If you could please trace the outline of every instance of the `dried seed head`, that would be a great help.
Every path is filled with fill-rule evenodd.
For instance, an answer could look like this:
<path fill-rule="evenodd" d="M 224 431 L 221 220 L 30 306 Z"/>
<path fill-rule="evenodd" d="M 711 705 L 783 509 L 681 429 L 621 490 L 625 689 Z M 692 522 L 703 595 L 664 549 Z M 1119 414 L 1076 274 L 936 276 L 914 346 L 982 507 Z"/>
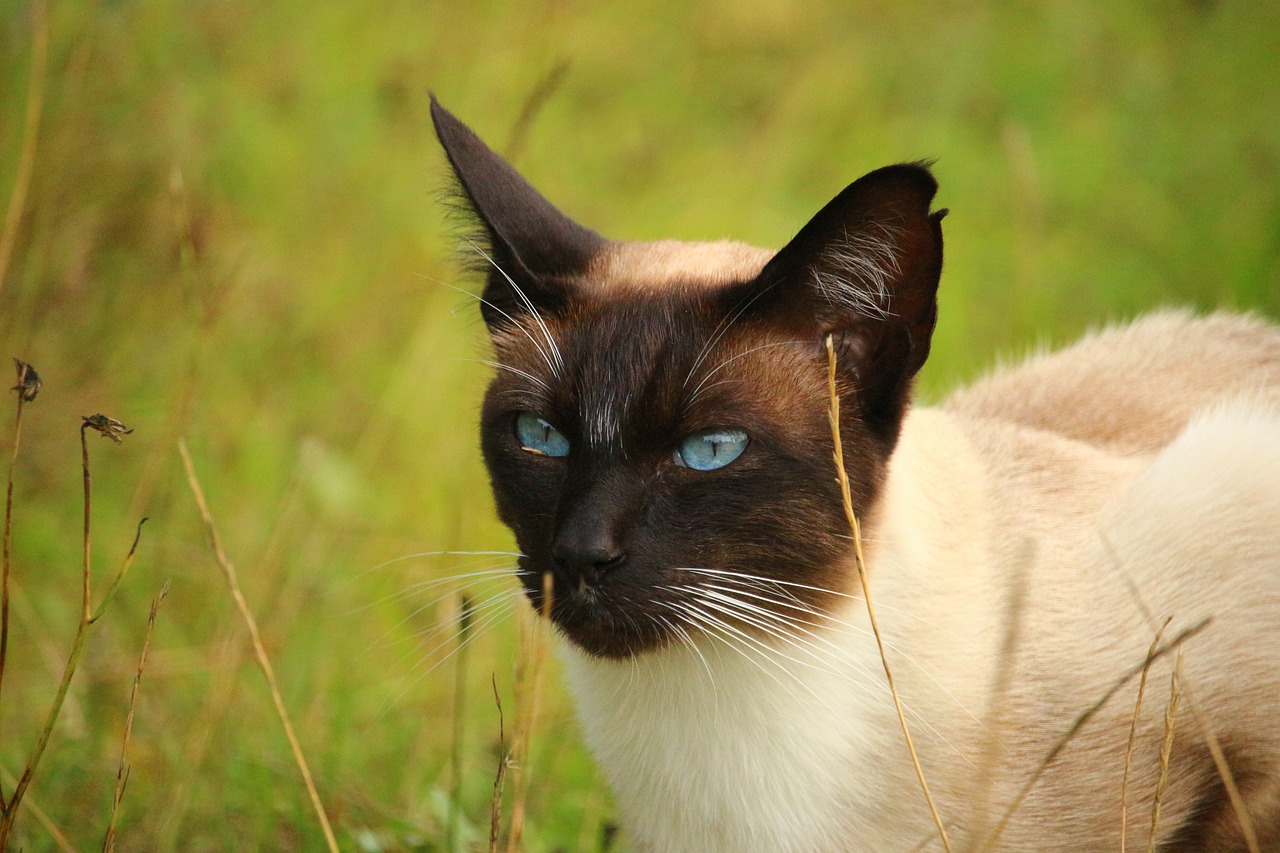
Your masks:
<path fill-rule="evenodd" d="M 20 399 L 24 402 L 31 402 L 37 397 L 42 385 L 41 379 L 35 369 L 29 364 L 21 360 L 13 358 L 17 375 L 17 384 L 11 389 L 19 392 Z"/>
<path fill-rule="evenodd" d="M 84 424 L 82 428 L 86 427 L 94 429 L 104 436 L 113 440 L 116 444 L 120 444 L 124 435 L 130 434 L 134 431 L 119 421 L 99 413 L 83 417 Z"/>

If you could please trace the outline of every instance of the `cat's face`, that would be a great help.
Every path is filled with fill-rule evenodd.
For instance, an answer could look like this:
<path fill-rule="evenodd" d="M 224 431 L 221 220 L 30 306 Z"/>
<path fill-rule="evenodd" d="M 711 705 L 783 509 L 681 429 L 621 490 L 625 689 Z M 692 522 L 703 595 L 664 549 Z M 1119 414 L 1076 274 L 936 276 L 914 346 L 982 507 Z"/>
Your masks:
<path fill-rule="evenodd" d="M 698 632 L 723 620 L 736 628 L 749 613 L 727 614 L 690 591 L 732 587 L 743 574 L 758 579 L 742 587 L 763 599 L 778 599 L 783 591 L 814 608 L 822 605 L 821 589 L 844 589 L 839 566 L 848 547 L 847 529 L 832 469 L 825 354 L 816 341 L 798 339 L 754 319 L 732 321 L 739 304 L 727 294 L 586 299 L 561 316 L 543 317 L 543 325 L 526 323 L 497 336 L 499 370 L 486 398 L 482 424 L 483 445 L 501 517 L 514 530 L 521 553 L 521 577 L 536 607 L 542 605 L 542 575 L 554 578 L 552 617 L 569 637 L 591 652 L 609 656 L 627 655 L 670 641 L 682 630 Z M 881 472 L 861 469 L 861 480 L 875 480 Z M 859 481 L 861 495 L 871 491 L 870 483 Z M 774 577 L 792 585 L 767 585 Z"/>
<path fill-rule="evenodd" d="M 562 216 L 438 104 L 433 109 L 442 142 L 483 228 L 489 278 L 483 301 L 499 367 L 485 399 L 481 440 L 501 518 L 513 529 L 520 549 L 520 578 L 536 608 L 543 608 L 570 639 L 592 654 L 619 658 L 709 633 L 723 639 L 804 630 L 850 588 L 850 541 L 832 458 L 825 337 L 832 334 L 841 363 L 842 434 L 856 510 L 871 512 L 898 430 L 912 376 L 927 352 L 941 248 L 938 216 L 928 216 L 933 180 L 919 167 L 890 167 L 849 188 L 777 256 L 733 244 L 613 244 Z"/>

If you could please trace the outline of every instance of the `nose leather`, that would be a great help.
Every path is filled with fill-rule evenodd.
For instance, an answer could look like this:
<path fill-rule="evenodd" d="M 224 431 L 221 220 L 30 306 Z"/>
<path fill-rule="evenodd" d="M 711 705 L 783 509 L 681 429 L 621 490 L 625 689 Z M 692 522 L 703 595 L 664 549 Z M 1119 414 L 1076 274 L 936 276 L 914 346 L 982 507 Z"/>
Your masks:
<path fill-rule="evenodd" d="M 619 566 L 625 559 L 626 553 L 621 544 L 598 519 L 588 519 L 579 517 L 562 527 L 553 543 L 552 554 L 559 568 L 565 573 L 565 580 L 595 585 L 603 575 Z"/>

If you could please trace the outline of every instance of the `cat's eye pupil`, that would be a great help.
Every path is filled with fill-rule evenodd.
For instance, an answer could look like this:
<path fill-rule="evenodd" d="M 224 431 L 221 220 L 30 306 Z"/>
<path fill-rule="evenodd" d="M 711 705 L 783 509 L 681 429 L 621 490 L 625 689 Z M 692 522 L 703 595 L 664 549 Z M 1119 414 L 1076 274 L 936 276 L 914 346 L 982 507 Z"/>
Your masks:
<path fill-rule="evenodd" d="M 696 433 L 685 438 L 678 447 L 675 454 L 675 462 L 684 467 L 704 471 L 719 469 L 728 465 L 738 458 L 746 448 L 749 439 L 744 431 L 733 429 L 713 429 Z"/>
<path fill-rule="evenodd" d="M 570 445 L 568 441 L 550 422 L 530 412 L 521 412 L 515 418 L 515 435 L 523 450 L 539 455 L 554 457 L 562 457 L 568 454 Z"/>

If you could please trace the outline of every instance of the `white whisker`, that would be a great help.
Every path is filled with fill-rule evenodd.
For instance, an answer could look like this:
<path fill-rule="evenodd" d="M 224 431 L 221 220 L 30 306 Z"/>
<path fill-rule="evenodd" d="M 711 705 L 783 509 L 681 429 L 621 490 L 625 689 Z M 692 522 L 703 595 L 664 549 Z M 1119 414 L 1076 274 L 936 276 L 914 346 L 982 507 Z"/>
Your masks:
<path fill-rule="evenodd" d="M 713 332 L 712 336 L 703 347 L 682 384 L 682 388 L 687 387 L 695 372 L 714 347 L 737 321 L 750 307 L 756 301 L 775 286 L 779 282 L 774 282 L 760 289 L 749 299 L 744 301 L 742 305 L 731 315 L 722 320 Z"/>
<path fill-rule="evenodd" d="M 874 675 L 872 670 L 849 656 L 840 648 L 813 630 L 814 625 L 771 611 L 722 591 L 700 586 L 668 588 L 697 597 L 704 612 L 708 608 L 752 627 L 786 644 L 796 651 L 813 659 L 806 661 L 783 655 L 788 660 L 800 665 L 850 678 L 852 674 L 844 670 L 851 665 L 867 680 L 850 679 L 864 686 L 873 685 L 887 693 L 888 685 Z M 964 713 L 985 729 L 985 723 L 965 706 L 935 675 L 904 651 L 892 645 L 887 645 L 946 694 Z M 904 703 L 904 709 L 923 726 L 928 733 L 972 766 L 973 762 L 920 714 Z M 842 626 L 866 637 L 867 631 L 802 606 L 804 612 L 819 618 L 825 627 L 829 625 Z M 776 602 L 796 610 L 795 603 Z"/>
<path fill-rule="evenodd" d="M 527 379 L 532 383 L 546 391 L 551 392 L 551 386 L 546 382 L 533 374 L 514 366 L 491 360 L 481 359 L 474 359 L 476 363 L 483 364 L 494 368 L 508 371 Z"/>
<path fill-rule="evenodd" d="M 406 675 L 397 680 L 401 689 L 384 702 L 375 719 L 380 719 L 406 695 L 438 668 L 458 654 L 461 650 L 472 643 L 507 616 L 514 608 L 515 594 L 481 606 L 481 610 L 487 608 L 492 611 L 482 618 L 471 623 L 465 641 L 459 642 L 446 654 L 436 660 L 411 679 Z M 419 658 L 423 662 L 428 661 L 459 632 L 456 623 L 448 625 L 455 631 L 436 644 Z M 438 629 L 427 634 L 430 636 L 443 629 Z M 506 607 L 497 607 L 503 603 Z M 476 611 L 472 611 L 472 619 Z"/>
<path fill-rule="evenodd" d="M 725 359 L 704 375 L 687 399 L 686 405 L 696 400 L 707 381 L 719 371 L 734 361 L 761 350 L 783 346 L 791 346 L 804 343 L 804 341 L 792 340 L 764 344 L 753 347 Z"/>
<path fill-rule="evenodd" d="M 476 252 L 498 271 L 511 287 L 543 334 L 546 344 L 554 358 L 554 362 L 529 334 L 530 339 L 543 355 L 552 371 L 554 377 L 560 380 L 564 364 L 559 348 L 533 302 L 508 273 L 487 253 L 472 241 L 467 241 Z M 489 303 L 485 303 L 514 321 L 511 316 Z"/>

